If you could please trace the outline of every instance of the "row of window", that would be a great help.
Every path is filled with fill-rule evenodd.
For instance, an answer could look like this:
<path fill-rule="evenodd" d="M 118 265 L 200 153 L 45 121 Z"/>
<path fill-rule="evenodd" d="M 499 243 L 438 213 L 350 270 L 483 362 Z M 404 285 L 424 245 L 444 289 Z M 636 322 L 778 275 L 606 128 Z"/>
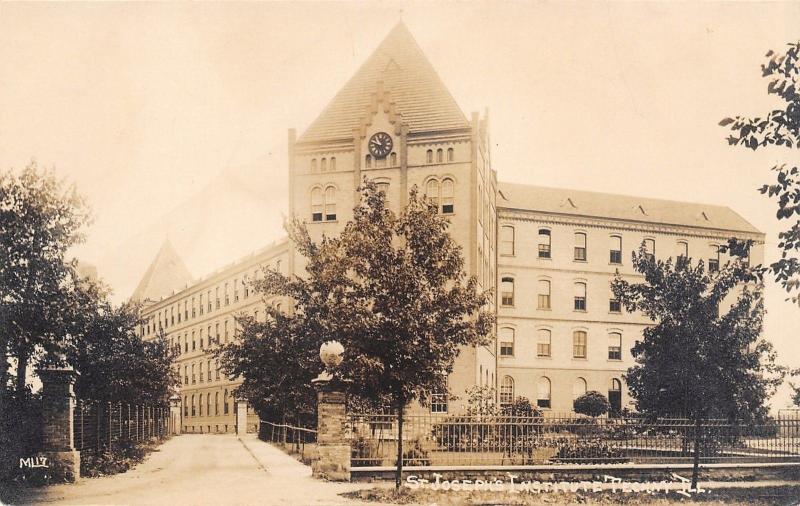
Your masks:
<path fill-rule="evenodd" d="M 227 343 L 229 339 L 236 331 L 234 322 L 229 330 L 229 320 L 225 319 L 223 323 L 222 334 L 220 331 L 220 322 L 215 322 L 213 328 L 215 333 L 212 333 L 212 325 L 208 324 L 205 335 L 202 326 L 198 331 L 192 330 L 190 340 L 188 331 L 183 334 L 183 340 L 180 335 L 170 338 L 170 344 L 181 354 L 197 350 L 203 350 L 206 346 L 210 348 L 215 344 L 220 344 Z"/>
<path fill-rule="evenodd" d="M 321 172 L 332 171 L 336 171 L 336 158 L 332 157 L 329 159 L 324 157 L 319 160 L 319 169 Z M 317 172 L 318 167 L 316 158 L 312 158 L 310 162 L 310 166 L 311 172 Z"/>
<path fill-rule="evenodd" d="M 516 245 L 515 228 L 510 225 L 502 225 L 500 232 L 500 241 L 499 250 L 501 255 L 512 256 L 516 255 Z M 538 258 L 547 259 L 552 258 L 552 233 L 550 229 L 540 228 L 538 232 Z M 583 262 L 588 261 L 587 248 L 587 235 L 583 232 L 574 232 L 573 260 Z M 622 264 L 622 235 L 610 235 L 609 240 L 609 264 Z M 710 271 L 718 271 L 720 263 L 720 246 L 711 244 L 709 248 L 708 257 L 708 267 Z M 677 249 L 677 256 L 687 258 L 689 257 L 688 241 L 679 239 L 676 243 Z M 653 238 L 644 238 L 645 253 L 654 257 L 656 244 Z"/>
<path fill-rule="evenodd" d="M 510 307 L 515 306 L 515 279 L 511 276 L 505 276 L 501 277 L 500 297 L 501 306 Z M 538 284 L 537 299 L 537 309 L 544 310 L 551 310 L 551 281 L 546 279 L 541 279 L 536 283 Z M 587 283 L 584 281 L 575 281 L 573 285 L 574 294 L 573 299 L 573 310 L 583 312 L 587 311 Z M 613 293 L 609 299 L 609 312 L 616 313 L 621 313 L 622 309 L 621 303 L 618 299 L 614 298 Z"/>
<path fill-rule="evenodd" d="M 252 292 L 249 274 L 245 274 L 242 278 L 235 278 L 230 282 L 226 282 L 214 288 L 213 293 L 210 288 L 205 292 L 191 297 L 191 307 L 188 299 L 177 303 L 147 318 L 142 327 L 141 333 L 143 337 L 174 325 L 197 317 L 237 302 L 250 297 Z M 275 270 L 280 272 L 282 265 L 281 260 L 276 260 Z M 257 267 L 252 274 L 253 280 L 257 280 L 260 271 Z"/>
<path fill-rule="evenodd" d="M 204 416 L 204 398 L 203 394 L 194 394 L 190 396 L 184 396 L 183 403 L 184 413 L 184 417 Z M 234 412 L 234 398 L 230 396 L 230 408 L 229 405 L 229 394 L 227 388 L 224 392 L 222 400 L 222 410 L 224 415 Z M 205 394 L 205 416 L 212 416 L 212 401 L 211 393 Z M 220 392 L 214 392 L 213 415 L 220 415 Z"/>
<path fill-rule="evenodd" d="M 548 409 L 552 407 L 552 382 L 548 377 L 543 376 L 538 379 L 536 391 L 537 392 L 536 407 Z M 515 400 L 515 380 L 510 376 L 506 375 L 502 379 L 500 387 L 500 406 L 509 405 Z M 611 406 L 612 412 L 619 412 L 621 407 L 622 382 L 616 378 L 612 378 L 609 383 L 608 388 L 608 399 Z M 587 392 L 587 382 L 583 377 L 577 377 L 573 383 L 573 401 Z"/>
<path fill-rule="evenodd" d="M 500 357 L 515 357 L 515 352 L 516 332 L 514 328 L 508 327 L 503 327 L 499 329 L 499 335 Z M 550 329 L 538 329 L 537 333 L 536 352 L 536 356 L 540 358 L 548 358 L 552 356 L 552 333 Z M 582 359 L 586 359 L 588 355 L 588 335 L 586 331 L 580 330 L 573 331 L 572 352 L 573 358 Z M 607 334 L 607 356 L 608 360 L 622 360 L 622 333 L 614 331 Z"/>
<path fill-rule="evenodd" d="M 311 222 L 331 222 L 337 220 L 336 205 L 336 188 L 331 183 L 326 186 L 315 186 L 311 191 Z M 447 177 L 440 179 L 431 177 L 427 182 L 425 188 L 425 195 L 439 210 L 443 214 L 453 214 L 455 210 L 454 204 L 455 186 L 453 179 Z M 378 190 L 388 196 L 389 182 L 379 180 L 376 184 Z"/>
<path fill-rule="evenodd" d="M 198 369 L 199 375 L 199 383 L 208 382 L 212 382 L 212 361 L 208 359 L 206 368 L 207 374 L 204 371 L 204 362 L 200 360 Z M 191 363 L 191 370 L 188 365 L 184 365 L 184 372 L 182 385 L 196 384 L 197 380 L 195 363 Z M 219 381 L 220 379 L 220 369 L 218 361 L 214 360 L 214 369 L 215 375 L 214 380 Z"/>

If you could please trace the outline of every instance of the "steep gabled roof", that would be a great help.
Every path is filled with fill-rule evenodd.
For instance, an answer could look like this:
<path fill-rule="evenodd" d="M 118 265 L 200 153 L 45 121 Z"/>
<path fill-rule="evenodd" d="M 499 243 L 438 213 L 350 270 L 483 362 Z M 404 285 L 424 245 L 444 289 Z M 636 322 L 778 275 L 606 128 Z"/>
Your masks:
<path fill-rule="evenodd" d="M 395 109 L 411 132 L 465 128 L 469 127 L 468 121 L 405 25 L 399 22 L 351 79 L 343 87 L 318 117 L 300 137 L 297 142 L 308 142 L 351 137 L 353 129 L 359 126 L 371 101 L 372 95 L 377 92 L 379 80 L 383 82 L 384 90 L 390 92 L 391 100 L 395 102 Z"/>
<path fill-rule="evenodd" d="M 182 290 L 187 284 L 193 284 L 193 279 L 182 259 L 178 256 L 169 240 L 167 239 L 148 268 L 133 294 L 131 299 L 135 301 L 157 301 L 164 297 L 168 296 L 174 291 Z"/>
<path fill-rule="evenodd" d="M 730 208 L 721 206 L 594 192 L 509 183 L 498 183 L 497 208 L 528 210 L 556 214 L 683 226 L 758 234 L 762 234 L 759 230 Z"/>

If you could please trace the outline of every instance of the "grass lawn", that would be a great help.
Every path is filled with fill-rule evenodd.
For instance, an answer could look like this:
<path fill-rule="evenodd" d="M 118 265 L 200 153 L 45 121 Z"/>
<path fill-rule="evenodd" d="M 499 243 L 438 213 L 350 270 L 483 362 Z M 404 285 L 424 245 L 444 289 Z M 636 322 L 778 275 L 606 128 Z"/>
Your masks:
<path fill-rule="evenodd" d="M 520 506 L 548 504 L 593 504 L 672 505 L 696 502 L 706 505 L 743 504 L 750 506 L 784 506 L 800 504 L 800 485 L 785 485 L 787 486 L 743 488 L 721 488 L 687 498 L 674 492 L 667 494 L 625 493 L 605 491 L 601 492 L 554 492 L 538 494 L 526 493 L 491 492 L 485 491 L 456 492 L 425 489 L 413 490 L 404 487 L 397 491 L 393 488 L 374 488 L 340 494 L 343 496 L 358 500 L 396 504 L 450 506 L 474 505 L 489 506 Z"/>

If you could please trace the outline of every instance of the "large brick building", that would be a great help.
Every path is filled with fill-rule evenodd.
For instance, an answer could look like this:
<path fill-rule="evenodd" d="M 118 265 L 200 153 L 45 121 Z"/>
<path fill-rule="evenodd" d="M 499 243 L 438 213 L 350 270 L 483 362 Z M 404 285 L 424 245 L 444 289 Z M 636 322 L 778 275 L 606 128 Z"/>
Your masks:
<path fill-rule="evenodd" d="M 756 240 L 753 261 L 760 261 L 763 235 L 733 211 L 723 207 L 500 183 L 491 162 L 487 118 L 475 112 L 466 118 L 403 23 L 394 29 L 301 136 L 289 130 L 289 214 L 305 220 L 313 237 L 338 233 L 352 216 L 358 186 L 365 176 L 378 182 L 393 209 L 401 209 L 412 186 L 423 190 L 449 219 L 451 234 L 464 249 L 466 270 L 485 288 L 495 290 L 498 316 L 497 337 L 488 347 L 463 348 L 449 381 L 452 393 L 463 398 L 464 389 L 478 383 L 497 387 L 501 403 L 522 394 L 546 409 L 569 411 L 574 397 L 588 389 L 606 392 L 619 407 L 628 402 L 621 373 L 631 364 L 630 348 L 647 323 L 641 316 L 624 313 L 610 297 L 609 282 L 616 270 L 631 277 L 630 254 L 644 241 L 657 257 L 684 255 L 722 261 L 716 248 L 732 236 Z M 144 338 L 152 337 L 160 327 L 182 351 L 178 362 L 185 419 L 182 425 L 189 430 L 218 431 L 233 430 L 232 395 L 236 382 L 218 376 L 208 347 L 235 338 L 233 317 L 239 313 L 258 314 L 265 303 L 287 305 L 290 301 L 264 301 L 250 293 L 247 280 L 257 276 L 259 266 L 278 267 L 288 273 L 303 274 L 303 260 L 286 240 L 195 282 L 170 247 L 161 251 L 141 283 L 134 298 L 147 302 Z M 459 410 L 460 401 L 434 403 L 432 410 Z"/>

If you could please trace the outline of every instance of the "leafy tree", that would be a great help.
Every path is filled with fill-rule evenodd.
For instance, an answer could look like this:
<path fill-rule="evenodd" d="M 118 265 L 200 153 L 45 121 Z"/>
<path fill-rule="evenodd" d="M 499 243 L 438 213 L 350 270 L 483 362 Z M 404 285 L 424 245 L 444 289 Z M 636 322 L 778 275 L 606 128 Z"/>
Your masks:
<path fill-rule="evenodd" d="M 226 344 L 214 353 L 220 361 L 222 371 L 229 377 L 239 377 L 244 380 L 236 390 L 236 395 L 247 398 L 260 416 L 267 420 L 280 421 L 288 419 L 303 424 L 315 414 L 316 402 L 315 394 L 311 381 L 324 369 L 318 357 L 319 344 L 316 336 L 303 332 L 302 320 L 285 316 L 268 305 L 270 317 L 261 322 L 249 317 L 238 318 L 237 323 L 241 326 L 238 342 Z"/>
<path fill-rule="evenodd" d="M 718 272 L 707 271 L 702 260 L 695 264 L 683 257 L 661 261 L 648 256 L 643 247 L 633 255 L 633 267 L 645 277 L 642 283 L 630 283 L 617 274 L 611 285 L 612 291 L 629 312 L 640 311 L 655 323 L 644 330 L 643 337 L 631 350 L 637 364 L 626 373 L 626 380 L 638 410 L 648 416 L 686 416 L 695 422 L 693 488 L 696 487 L 699 458 L 700 423 L 711 418 L 754 420 L 765 417 L 767 413 L 765 403 L 782 381 L 786 370 L 775 364 L 775 354 L 770 343 L 761 338 L 764 311 L 759 272 L 737 257 L 720 268 Z"/>
<path fill-rule="evenodd" d="M 56 179 L 52 170 L 41 170 L 34 162 L 17 174 L 11 170 L 0 174 L 0 386 L 0 411 L 7 393 L 10 366 L 9 359 L 13 357 L 16 362 L 15 390 L 17 397 L 25 397 L 28 364 L 38 362 L 44 355 L 51 358 L 61 351 L 73 330 L 69 316 L 77 300 L 74 293 L 79 281 L 74 271 L 75 263 L 67 261 L 66 253 L 68 249 L 82 240 L 81 230 L 89 221 L 88 207 L 75 190 Z"/>
<path fill-rule="evenodd" d="M 77 397 L 101 401 L 149 404 L 159 404 L 167 401 L 178 385 L 178 374 L 172 367 L 177 352 L 170 347 L 163 332 L 151 340 L 144 341 L 136 334 L 137 326 L 141 324 L 138 306 L 129 304 L 115 307 L 103 296 L 97 303 L 93 311 L 84 313 L 85 328 L 68 354 L 68 359 L 79 374 L 74 387 Z"/>
<path fill-rule="evenodd" d="M 366 181 L 360 189 L 360 203 L 354 208 L 354 216 L 338 237 L 323 237 L 318 243 L 312 240 L 304 224 L 295 221 L 288 230 L 297 252 L 306 258 L 306 277 L 286 277 L 270 270 L 259 284 L 259 290 L 266 296 L 286 296 L 294 301 L 294 311 L 282 318 L 274 308 L 267 311 L 278 328 L 272 329 L 276 336 L 289 336 L 316 351 L 323 341 L 338 340 L 345 346 L 344 361 L 337 371 L 353 395 L 373 400 L 388 397 L 398 416 L 398 451 L 396 484 L 399 488 L 402 472 L 402 434 L 404 408 L 415 399 L 426 404 L 429 392 L 447 392 L 446 379 L 461 348 L 485 343 L 492 329 L 493 315 L 486 311 L 491 293 L 478 291 L 477 280 L 466 277 L 461 249 L 448 234 L 448 223 L 416 188 L 410 192 L 408 205 L 399 216 L 386 207 L 385 197 L 372 182 Z"/>
<path fill-rule="evenodd" d="M 771 50 L 766 53 L 767 62 L 762 65 L 762 75 L 769 79 L 767 93 L 778 97 L 785 104 L 761 117 L 744 117 L 724 118 L 719 124 L 724 127 L 729 127 L 732 132 L 728 139 L 730 145 L 744 146 L 754 150 L 770 146 L 778 146 L 790 149 L 800 148 L 800 67 L 797 62 L 800 57 L 800 41 L 786 45 L 788 49 L 783 53 L 777 53 Z M 800 170 L 797 165 L 784 164 L 775 165 L 772 169 L 775 173 L 775 181 L 760 188 L 760 192 L 777 201 L 778 207 L 776 215 L 779 220 L 789 220 L 789 228 L 779 233 L 779 246 L 781 250 L 781 258 L 769 266 L 776 280 L 789 294 L 800 289 L 800 215 Z M 790 297 L 793 302 L 800 304 L 800 297 L 796 295 Z"/>
<path fill-rule="evenodd" d="M 577 413 L 586 415 L 594 418 L 602 415 L 606 413 L 610 410 L 610 405 L 608 400 L 602 393 L 595 391 L 589 391 L 574 400 L 574 411 Z"/>

